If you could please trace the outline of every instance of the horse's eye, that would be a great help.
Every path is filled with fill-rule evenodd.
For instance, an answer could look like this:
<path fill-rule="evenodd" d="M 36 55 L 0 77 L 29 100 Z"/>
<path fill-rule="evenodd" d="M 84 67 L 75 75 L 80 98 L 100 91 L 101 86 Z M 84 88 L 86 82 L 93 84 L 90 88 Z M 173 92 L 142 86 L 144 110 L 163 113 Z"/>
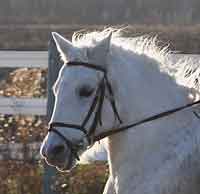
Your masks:
<path fill-rule="evenodd" d="M 90 97 L 92 94 L 94 90 L 92 87 L 88 86 L 82 86 L 81 88 L 80 86 L 78 93 L 80 97 Z"/>

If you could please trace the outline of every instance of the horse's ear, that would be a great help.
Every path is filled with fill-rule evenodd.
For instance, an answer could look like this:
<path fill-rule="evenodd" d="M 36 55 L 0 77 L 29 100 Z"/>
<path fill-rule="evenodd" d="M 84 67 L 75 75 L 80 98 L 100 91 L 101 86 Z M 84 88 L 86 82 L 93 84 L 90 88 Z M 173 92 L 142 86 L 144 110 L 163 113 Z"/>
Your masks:
<path fill-rule="evenodd" d="M 65 55 L 66 57 L 71 50 L 72 52 L 73 47 L 72 43 L 63 37 L 59 34 L 55 32 L 52 32 L 52 36 L 56 44 L 57 50 L 62 54 L 60 55 Z"/>
<path fill-rule="evenodd" d="M 104 38 L 104 39 L 97 43 L 97 45 L 96 45 L 92 48 L 88 48 L 88 53 L 87 51 L 88 59 L 90 60 L 95 63 L 103 64 L 101 63 L 105 64 L 108 52 L 109 52 L 111 39 L 112 35 L 112 33 L 109 34 L 109 35 Z"/>

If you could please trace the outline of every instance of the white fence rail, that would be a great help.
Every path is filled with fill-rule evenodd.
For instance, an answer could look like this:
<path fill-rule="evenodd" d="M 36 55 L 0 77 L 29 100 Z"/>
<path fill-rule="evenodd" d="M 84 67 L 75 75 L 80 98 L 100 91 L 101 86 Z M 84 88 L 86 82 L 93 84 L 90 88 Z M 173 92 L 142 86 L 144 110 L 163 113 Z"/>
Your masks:
<path fill-rule="evenodd" d="M 3 67 L 16 68 L 20 68 L 24 67 L 29 68 L 47 68 L 48 66 L 48 52 L 46 51 L 0 51 L 0 68 Z"/>
<path fill-rule="evenodd" d="M 46 99 L 34 98 L 23 98 L 5 97 L 0 97 L 0 113 L 3 114 L 12 114 L 17 115 L 15 114 L 33 115 L 46 115 L 46 105 L 47 101 Z"/>

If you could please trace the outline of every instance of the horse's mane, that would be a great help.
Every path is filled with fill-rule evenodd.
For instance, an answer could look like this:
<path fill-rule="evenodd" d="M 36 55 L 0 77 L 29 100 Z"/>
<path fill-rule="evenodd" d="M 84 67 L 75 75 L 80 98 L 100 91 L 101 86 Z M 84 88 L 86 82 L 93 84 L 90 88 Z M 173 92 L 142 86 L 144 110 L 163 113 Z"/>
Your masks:
<path fill-rule="evenodd" d="M 121 29 L 108 28 L 102 31 L 92 31 L 94 32 L 81 31 L 74 33 L 72 39 L 73 44 L 79 47 L 85 46 L 92 45 L 106 37 L 108 34 L 112 32 L 111 49 L 116 49 L 117 47 L 122 49 L 127 50 L 139 55 L 143 55 L 152 59 L 157 62 L 157 67 L 159 71 L 167 73 L 170 76 L 175 79 L 178 84 L 188 88 L 193 88 L 199 90 L 200 76 L 200 69 L 198 65 L 198 61 L 194 61 L 186 59 L 182 59 L 174 64 L 170 58 L 171 53 L 167 46 L 163 46 L 162 48 L 158 46 L 158 39 L 156 36 L 152 37 L 147 35 L 148 36 L 132 37 L 123 37 L 124 31 L 125 30 Z M 121 51 L 120 49 L 119 49 L 119 56 Z"/>

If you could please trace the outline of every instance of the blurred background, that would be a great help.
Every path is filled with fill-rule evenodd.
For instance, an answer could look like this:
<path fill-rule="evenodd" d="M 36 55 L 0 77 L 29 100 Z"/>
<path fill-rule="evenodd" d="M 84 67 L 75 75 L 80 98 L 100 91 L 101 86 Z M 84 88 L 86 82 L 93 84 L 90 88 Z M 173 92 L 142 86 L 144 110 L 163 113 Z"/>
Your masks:
<path fill-rule="evenodd" d="M 85 0 L 84 3 L 80 0 L 56 0 L 58 1 L 50 0 L 36 0 L 32 1 L 28 0 L 8 0 L 6 1 L 1 1 L 0 14 L 2 24 L 14 23 L 23 24 L 31 23 L 44 24 L 51 24 L 49 23 L 62 24 L 124 24 L 128 23 L 135 24 L 194 24 L 198 23 L 200 16 L 199 12 L 200 2 L 197 0 L 170 0 L 166 1 L 158 0 L 103 0 Z"/>
<path fill-rule="evenodd" d="M 47 119 L 45 114 L 33 115 L 27 113 L 23 113 L 21 109 L 25 106 L 24 102 L 16 100 L 7 100 L 14 97 L 44 100 L 47 98 L 47 55 L 48 43 L 51 31 L 56 31 L 70 39 L 74 31 L 85 29 L 87 30 L 102 29 L 106 26 L 126 26 L 126 31 L 125 36 L 138 36 L 148 34 L 153 36 L 157 35 L 161 45 L 169 44 L 170 49 L 177 52 L 187 54 L 199 54 L 200 50 L 200 0 L 194 0 L 100 0 L 33 0 L 0 0 L 0 96 L 1 94 L 0 104 L 0 194 L 37 194 L 48 193 L 46 186 L 50 187 L 51 192 L 57 194 L 98 194 L 102 193 L 104 184 L 108 175 L 108 170 L 106 162 L 97 162 L 93 165 L 89 165 L 79 166 L 70 173 L 62 174 L 51 170 L 49 174 L 44 169 L 44 162 L 40 160 L 39 151 L 40 143 L 47 131 Z M 40 55 L 42 59 L 37 61 L 35 58 Z M 36 66 L 31 66 L 33 60 L 35 60 Z M 19 64 L 25 61 L 28 66 Z"/>

